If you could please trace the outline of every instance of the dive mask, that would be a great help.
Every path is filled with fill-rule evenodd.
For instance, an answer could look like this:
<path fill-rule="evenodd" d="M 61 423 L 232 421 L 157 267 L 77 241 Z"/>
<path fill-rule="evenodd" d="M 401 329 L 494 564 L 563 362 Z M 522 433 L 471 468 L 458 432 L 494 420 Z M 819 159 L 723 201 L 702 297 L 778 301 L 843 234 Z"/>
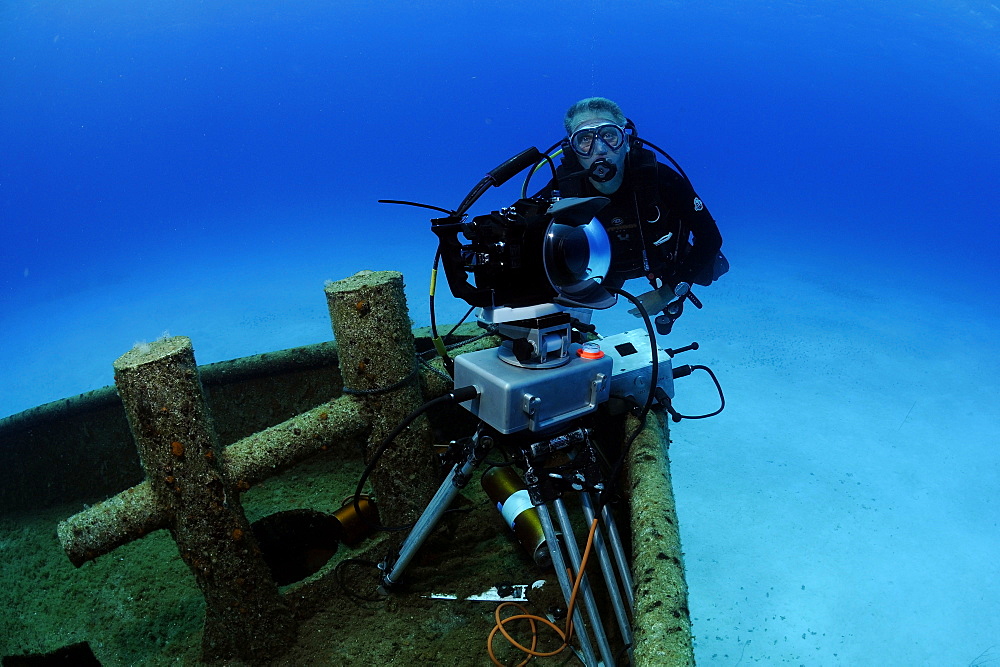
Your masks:
<path fill-rule="evenodd" d="M 597 126 L 582 128 L 574 132 L 570 137 L 569 143 L 576 154 L 582 157 L 590 157 L 593 153 L 598 139 L 612 151 L 618 151 L 625 142 L 626 136 L 624 128 L 612 123 L 608 123 Z"/>

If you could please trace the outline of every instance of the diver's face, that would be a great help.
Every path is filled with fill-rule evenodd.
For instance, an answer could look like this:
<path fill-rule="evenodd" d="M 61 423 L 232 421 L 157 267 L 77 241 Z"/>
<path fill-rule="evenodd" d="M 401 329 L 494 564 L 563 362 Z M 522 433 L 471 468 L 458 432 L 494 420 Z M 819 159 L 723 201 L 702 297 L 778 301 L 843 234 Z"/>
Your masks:
<path fill-rule="evenodd" d="M 577 158 L 584 169 L 588 169 L 599 160 L 604 160 L 615 165 L 617 169 L 616 177 L 605 183 L 591 182 L 599 191 L 608 194 L 617 190 L 623 180 L 625 159 L 628 151 L 628 142 L 624 141 L 618 148 L 613 148 L 599 138 L 594 138 L 590 155 L 584 156 L 578 154 Z M 575 117 L 572 129 L 573 134 L 582 129 L 593 128 L 608 124 L 615 124 L 614 120 L 602 115 L 586 114 Z"/>

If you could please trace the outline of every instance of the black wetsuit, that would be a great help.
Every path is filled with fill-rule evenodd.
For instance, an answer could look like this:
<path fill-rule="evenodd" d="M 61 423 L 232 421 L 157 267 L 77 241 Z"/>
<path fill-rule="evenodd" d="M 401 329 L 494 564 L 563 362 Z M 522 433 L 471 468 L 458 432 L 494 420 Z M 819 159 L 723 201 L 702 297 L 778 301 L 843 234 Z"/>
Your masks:
<path fill-rule="evenodd" d="M 668 166 L 658 162 L 648 148 L 631 152 L 621 186 L 610 196 L 599 192 L 584 174 L 571 175 L 581 169 L 575 161 L 565 163 L 558 168 L 560 197 L 578 196 L 582 197 L 599 196 L 607 197 L 611 200 L 596 216 L 607 231 L 612 245 L 612 264 L 604 284 L 620 286 L 628 279 L 643 277 L 657 279 L 671 286 L 684 282 L 707 285 L 719 276 L 717 265 L 725 262 L 720 253 L 722 238 L 715 221 L 688 181 Z M 556 184 L 553 180 L 539 194 L 549 196 Z"/>

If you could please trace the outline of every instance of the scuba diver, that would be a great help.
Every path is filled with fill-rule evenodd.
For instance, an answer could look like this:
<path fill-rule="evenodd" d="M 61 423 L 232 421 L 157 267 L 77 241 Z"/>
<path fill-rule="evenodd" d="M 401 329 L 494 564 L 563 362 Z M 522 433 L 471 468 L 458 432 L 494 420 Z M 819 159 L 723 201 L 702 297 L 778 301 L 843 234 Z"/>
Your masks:
<path fill-rule="evenodd" d="M 537 196 L 581 197 L 604 196 L 611 201 L 595 215 L 607 232 L 612 246 L 611 266 L 603 284 L 618 288 L 628 279 L 646 277 L 654 289 L 664 287 L 672 290 L 680 283 L 708 285 L 728 270 L 728 262 L 721 253 L 722 237 L 713 218 L 679 165 L 661 150 L 636 135 L 635 127 L 614 101 L 601 97 L 582 99 L 570 107 L 564 118 L 567 138 L 562 141 L 562 164 L 556 169 L 556 176 Z M 653 146 L 673 164 L 676 170 L 660 162 L 646 145 Z"/>

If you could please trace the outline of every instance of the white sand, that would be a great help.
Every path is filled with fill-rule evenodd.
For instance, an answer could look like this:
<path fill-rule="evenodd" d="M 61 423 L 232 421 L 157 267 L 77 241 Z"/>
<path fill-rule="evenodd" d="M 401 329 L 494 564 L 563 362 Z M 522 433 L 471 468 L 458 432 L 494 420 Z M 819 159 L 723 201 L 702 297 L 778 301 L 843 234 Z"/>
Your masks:
<path fill-rule="evenodd" d="M 703 349 L 678 358 L 686 363 L 707 362 L 718 374 L 726 391 L 727 410 L 711 420 L 682 422 L 674 428 L 671 455 L 700 664 L 917 665 L 968 665 L 1000 660 L 1000 530 L 1000 477 L 997 315 L 973 304 L 950 301 L 941 294 L 899 287 L 871 267 L 854 267 L 858 282 L 849 288 L 835 281 L 836 266 L 782 264 L 780 259 L 763 256 L 703 293 L 708 305 L 703 313 L 686 314 L 678 324 L 677 337 L 698 339 Z M 684 412 L 709 411 L 713 396 L 705 375 L 678 380 L 677 408 Z"/>

